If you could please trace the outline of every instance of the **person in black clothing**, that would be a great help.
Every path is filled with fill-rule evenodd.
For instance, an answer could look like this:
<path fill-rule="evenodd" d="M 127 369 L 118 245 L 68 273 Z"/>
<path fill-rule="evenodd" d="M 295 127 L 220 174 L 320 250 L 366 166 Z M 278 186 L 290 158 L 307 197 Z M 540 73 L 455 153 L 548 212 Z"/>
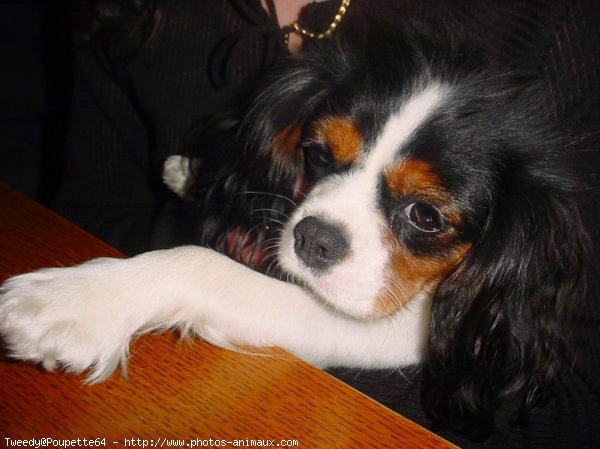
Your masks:
<path fill-rule="evenodd" d="M 159 180 L 165 157 L 185 151 L 190 130 L 207 117 L 239 109 L 255 81 L 268 72 L 274 63 L 290 54 L 283 40 L 290 30 L 279 25 L 275 4 L 258 0 L 164 0 L 94 1 L 80 1 L 73 15 L 77 39 L 73 92 L 59 183 L 50 203 L 55 210 L 129 255 L 153 249 L 193 242 L 193 217 L 174 202 Z M 401 26 L 404 20 L 418 20 L 428 25 L 443 20 L 464 28 L 489 54 L 509 67 L 537 72 L 552 92 L 551 104 L 559 114 L 585 103 L 597 105 L 600 98 L 600 27 L 600 7 L 592 1 L 543 0 L 532 2 L 465 0 L 459 2 L 394 0 L 370 1 L 354 0 L 336 33 L 359 33 L 361 21 L 369 16 Z M 581 318 L 581 354 L 573 370 L 563 375 L 564 383 L 553 399 L 517 426 L 502 420 L 492 437 L 475 443 L 452 430 L 442 429 L 440 434 L 463 447 L 500 448 L 534 447 L 547 448 L 600 447 L 600 373 L 600 343 L 598 310 L 597 277 L 592 273 L 588 305 Z M 421 404 L 422 379 L 419 372 L 395 372 L 332 370 L 333 374 L 427 428 L 432 425 Z M 327 25 L 340 4 L 337 0 L 310 4 L 302 10 L 300 24 L 315 31 Z M 593 198 L 585 198 L 591 205 L 585 215 L 593 242 L 599 242 Z M 589 171 L 598 173 L 598 151 L 591 156 Z"/>

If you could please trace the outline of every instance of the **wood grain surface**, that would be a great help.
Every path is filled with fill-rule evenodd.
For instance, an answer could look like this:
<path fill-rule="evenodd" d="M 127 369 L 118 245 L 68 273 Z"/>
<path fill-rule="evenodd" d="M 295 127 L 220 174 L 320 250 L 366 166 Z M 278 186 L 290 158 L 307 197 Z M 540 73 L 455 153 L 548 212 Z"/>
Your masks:
<path fill-rule="evenodd" d="M 133 345 L 127 378 L 116 375 L 103 384 L 90 386 L 82 383 L 82 377 L 45 372 L 36 366 L 10 361 L 3 350 L 0 362 L 0 447 L 6 447 L 8 440 L 50 437 L 55 439 L 104 438 L 107 447 L 166 447 L 170 440 L 185 440 L 186 447 L 213 443 L 243 439 L 274 440 L 275 446 L 282 440 L 296 440 L 300 448 L 444 448 L 455 447 L 322 372 L 279 350 L 260 356 L 224 351 L 200 341 L 179 343 L 175 334 L 141 336 Z M 123 257 L 120 253 L 53 213 L 0 183 L 0 282 L 12 275 L 47 266 L 68 266 L 99 256 Z"/>

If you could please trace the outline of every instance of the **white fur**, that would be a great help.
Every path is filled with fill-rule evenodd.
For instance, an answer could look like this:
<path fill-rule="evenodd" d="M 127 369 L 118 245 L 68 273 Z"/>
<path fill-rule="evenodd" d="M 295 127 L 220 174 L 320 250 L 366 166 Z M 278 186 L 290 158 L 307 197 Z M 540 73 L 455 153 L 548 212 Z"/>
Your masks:
<path fill-rule="evenodd" d="M 403 103 L 399 112 L 389 119 L 381 135 L 372 150 L 364 153 L 364 174 L 370 179 L 377 179 L 383 170 L 396 159 L 400 151 L 414 133 L 430 116 L 443 101 L 449 92 L 449 86 L 434 82 L 417 91 Z"/>
<path fill-rule="evenodd" d="M 0 330 L 15 358 L 42 363 L 51 370 L 58 364 L 73 373 L 90 369 L 89 381 L 102 381 L 119 365 L 125 366 L 130 341 L 138 334 L 158 329 L 179 327 L 221 347 L 244 345 L 260 347 L 279 346 L 318 366 L 341 365 L 363 367 L 395 367 L 416 363 L 422 358 L 427 334 L 429 305 L 427 300 L 418 300 L 393 317 L 371 322 L 352 319 L 337 313 L 317 301 L 300 287 L 268 278 L 208 249 L 192 247 L 150 252 L 130 259 L 99 259 L 76 267 L 47 269 L 15 277 L 4 285 L 0 303 Z"/>

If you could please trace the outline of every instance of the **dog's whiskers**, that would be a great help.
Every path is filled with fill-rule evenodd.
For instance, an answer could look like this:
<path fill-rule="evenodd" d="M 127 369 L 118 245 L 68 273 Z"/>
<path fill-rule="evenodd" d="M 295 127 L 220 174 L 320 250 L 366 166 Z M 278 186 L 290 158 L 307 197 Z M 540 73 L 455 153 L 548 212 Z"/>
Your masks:
<path fill-rule="evenodd" d="M 284 195 L 269 192 L 253 191 L 249 191 L 243 191 L 236 193 L 239 195 L 260 195 L 273 197 L 277 198 L 282 199 L 290 203 L 293 207 L 297 207 L 297 203 L 295 201 L 288 197 Z"/>
<path fill-rule="evenodd" d="M 278 209 L 268 208 L 261 208 L 259 209 L 254 209 L 249 213 L 252 214 L 263 212 L 269 212 L 278 214 L 282 216 L 286 219 L 290 216 L 288 214 L 282 211 L 276 210 Z M 274 221 L 276 220 L 273 217 L 265 216 L 265 219 L 268 219 Z M 283 224 L 283 222 L 281 221 L 277 221 L 278 223 Z"/>

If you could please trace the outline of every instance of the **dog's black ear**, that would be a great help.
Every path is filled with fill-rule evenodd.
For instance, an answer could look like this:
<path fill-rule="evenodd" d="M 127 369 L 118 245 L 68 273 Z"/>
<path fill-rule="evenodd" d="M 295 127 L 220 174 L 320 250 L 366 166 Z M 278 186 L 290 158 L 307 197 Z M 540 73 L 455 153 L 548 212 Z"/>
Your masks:
<path fill-rule="evenodd" d="M 269 165 L 277 172 L 285 173 L 299 169 L 299 165 L 303 162 L 298 146 L 303 128 L 320 108 L 327 107 L 327 102 L 341 81 L 352 68 L 352 53 L 345 50 L 347 44 L 332 38 L 326 42 L 313 44 L 314 47 L 302 54 L 283 61 L 261 83 L 256 91 L 257 95 L 251 97 L 240 129 L 240 139 L 245 142 L 248 150 L 256 156 L 269 159 Z"/>
<path fill-rule="evenodd" d="M 457 428 L 476 437 L 485 437 L 494 430 L 496 419 L 514 420 L 518 415 L 543 401 L 554 384 L 561 365 L 569 362 L 569 327 L 574 306 L 585 294 L 585 256 L 589 247 L 574 198 L 558 175 L 540 173 L 536 182 L 530 172 L 521 176 L 518 169 L 507 172 L 498 197 L 489 212 L 482 234 L 458 268 L 439 284 L 433 299 L 429 358 L 423 392 L 427 409 L 438 424 Z"/>

